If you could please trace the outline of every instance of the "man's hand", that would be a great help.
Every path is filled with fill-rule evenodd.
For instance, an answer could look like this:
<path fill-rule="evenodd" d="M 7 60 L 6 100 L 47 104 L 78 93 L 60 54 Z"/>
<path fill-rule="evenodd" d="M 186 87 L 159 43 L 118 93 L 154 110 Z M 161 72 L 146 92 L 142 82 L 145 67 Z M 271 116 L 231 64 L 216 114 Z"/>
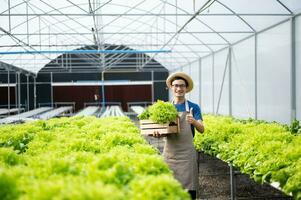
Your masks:
<path fill-rule="evenodd" d="M 193 116 L 192 111 L 193 108 L 190 108 L 190 112 L 186 115 L 186 121 L 190 124 L 194 124 L 195 120 L 196 121 Z"/>
<path fill-rule="evenodd" d="M 202 121 L 200 119 L 199 121 L 197 120 L 193 117 L 192 110 L 194 108 L 190 108 L 190 112 L 186 115 L 186 121 L 190 124 L 191 124 L 196 128 L 198 132 L 203 133 L 204 131 L 204 126 Z"/>
<path fill-rule="evenodd" d="M 152 135 L 153 137 L 160 138 L 162 136 L 159 131 L 154 131 Z"/>

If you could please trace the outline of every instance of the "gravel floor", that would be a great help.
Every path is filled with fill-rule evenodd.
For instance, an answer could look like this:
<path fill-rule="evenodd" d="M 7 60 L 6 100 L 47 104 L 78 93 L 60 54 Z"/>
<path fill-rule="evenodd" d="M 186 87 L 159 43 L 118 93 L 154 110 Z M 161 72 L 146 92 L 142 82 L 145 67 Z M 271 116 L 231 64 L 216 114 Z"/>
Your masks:
<path fill-rule="evenodd" d="M 228 164 L 214 157 L 209 156 L 201 152 L 200 153 L 199 171 L 200 195 L 201 199 L 230 199 L 230 170 Z M 252 180 L 246 175 L 242 174 L 238 171 L 235 171 L 235 179 L 236 183 L 235 192 L 235 199 L 248 200 L 281 200 L 292 200 L 293 198 L 287 196 L 280 191 L 274 188 L 267 184 L 262 185 L 256 183 Z"/>

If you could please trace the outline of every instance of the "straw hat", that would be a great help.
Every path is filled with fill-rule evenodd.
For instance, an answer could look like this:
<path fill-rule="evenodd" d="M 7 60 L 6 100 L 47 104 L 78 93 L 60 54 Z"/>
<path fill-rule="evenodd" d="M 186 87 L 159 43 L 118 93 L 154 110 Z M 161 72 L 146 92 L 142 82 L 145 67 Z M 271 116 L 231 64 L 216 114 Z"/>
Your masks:
<path fill-rule="evenodd" d="M 177 72 L 170 74 L 167 79 L 166 82 L 166 86 L 167 84 L 168 88 L 170 88 L 173 80 L 175 79 L 173 78 L 180 77 L 186 80 L 188 84 L 186 89 L 186 93 L 190 92 L 193 88 L 193 82 L 191 78 L 191 77 L 186 74 L 182 72 Z"/>

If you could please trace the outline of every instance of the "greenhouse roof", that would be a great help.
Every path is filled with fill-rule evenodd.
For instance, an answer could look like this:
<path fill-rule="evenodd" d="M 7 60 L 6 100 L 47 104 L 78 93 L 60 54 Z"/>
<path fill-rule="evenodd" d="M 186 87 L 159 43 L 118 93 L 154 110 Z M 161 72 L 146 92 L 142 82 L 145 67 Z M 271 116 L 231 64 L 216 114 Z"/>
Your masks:
<path fill-rule="evenodd" d="M 161 64 L 152 59 L 148 63 L 144 63 L 144 67 L 140 68 L 142 64 L 141 61 L 151 58 L 140 51 L 136 51 L 122 45 L 114 45 L 104 44 L 103 48 L 104 50 L 97 50 L 97 45 L 86 46 L 82 48 L 70 51 L 70 53 L 61 55 L 54 59 L 43 67 L 38 73 L 48 73 L 54 71 L 58 73 L 70 72 L 77 73 L 85 73 L 102 72 L 104 68 L 98 67 L 101 65 L 105 65 L 105 71 L 115 71 L 119 72 L 138 71 L 167 71 Z M 85 54 L 81 53 L 85 51 Z M 100 53 L 97 52 L 104 52 Z"/>
<path fill-rule="evenodd" d="M 301 12 L 301 0 L 193 0 L 106 0 L 102 1 L 98 0 L 54 0 L 50 1 L 42 0 L 0 0 L 0 63 L 9 64 L 33 73 L 38 73 L 47 63 L 61 55 L 60 51 L 68 51 L 78 49 L 88 45 L 96 45 L 104 51 L 103 44 L 122 45 L 137 51 L 149 51 L 147 59 L 143 58 L 140 64 L 143 68 L 150 60 L 154 59 L 170 70 L 184 66 L 198 59 L 230 46 L 263 30 L 289 20 Z M 156 52 L 163 50 L 168 52 Z M 15 54 L 8 53 L 15 52 Z"/>

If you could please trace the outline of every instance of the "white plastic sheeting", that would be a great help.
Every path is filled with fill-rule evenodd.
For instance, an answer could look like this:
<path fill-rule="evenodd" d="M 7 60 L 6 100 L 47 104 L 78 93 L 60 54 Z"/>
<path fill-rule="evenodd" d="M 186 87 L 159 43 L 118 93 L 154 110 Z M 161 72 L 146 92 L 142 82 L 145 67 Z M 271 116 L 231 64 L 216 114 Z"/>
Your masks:
<path fill-rule="evenodd" d="M 246 40 L 232 47 L 232 63 L 231 67 L 232 83 L 232 114 L 237 117 L 242 118 L 255 118 L 255 58 L 255 41 L 254 37 Z"/>
<path fill-rule="evenodd" d="M 200 81 L 197 81 L 201 79 L 200 78 L 199 62 L 197 61 L 190 64 L 191 73 L 191 77 L 194 81 L 194 87 L 192 91 L 191 93 L 190 91 L 190 98 L 192 102 L 199 104 L 201 103 L 200 100 L 201 99 L 200 96 Z"/>
<path fill-rule="evenodd" d="M 19 0 L 10 1 L 0 0 L 0 48 L 0 52 L 35 50 L 70 50 L 89 45 L 95 44 L 91 27 L 96 27 L 99 33 L 99 38 L 101 43 L 126 45 L 133 49 L 142 50 L 171 49 L 173 53 L 159 54 L 147 54 L 154 57 L 171 71 L 178 67 L 182 67 L 211 53 L 225 47 L 266 28 L 289 18 L 301 12 L 301 3 L 297 0 L 284 1 L 268 0 L 242 0 L 238 1 L 232 0 L 202 0 L 196 1 L 164 0 L 135 0 L 91 1 L 91 8 L 87 0 L 72 1 L 68 0 L 54 0 L 50 1 L 32 0 L 27 1 Z M 18 56 L 0 55 L 0 61 L 14 65 L 36 73 L 47 63 L 58 55 L 35 54 Z M 184 27 L 185 23 L 207 2 L 210 6 L 202 11 L 188 24 Z M 175 33 L 180 30 L 179 34 Z M 93 13 L 95 16 L 93 21 Z"/>
<path fill-rule="evenodd" d="M 213 61 L 212 57 L 207 57 L 201 60 L 201 83 L 200 89 L 202 92 L 201 91 L 201 96 L 202 106 L 203 112 L 208 113 L 214 113 L 214 109 L 213 86 L 213 65 L 212 61 Z"/>
<path fill-rule="evenodd" d="M 279 121 L 283 123 L 289 123 L 291 116 L 291 54 L 290 37 L 291 39 L 290 22 L 285 23 L 280 25 L 258 35 L 258 110 L 258 118 L 270 121 Z"/>
<path fill-rule="evenodd" d="M 229 111 L 229 60 L 227 63 L 228 55 L 228 50 L 224 50 L 215 54 L 214 71 L 214 82 L 213 80 L 214 86 L 214 102 L 216 102 L 214 108 L 215 113 L 223 114 L 226 115 L 230 114 Z"/>
<path fill-rule="evenodd" d="M 194 81 L 200 83 L 200 99 L 204 113 L 212 113 L 228 115 L 231 114 L 236 117 L 241 118 L 255 118 L 270 121 L 277 121 L 281 123 L 289 124 L 294 117 L 294 113 L 293 94 L 296 93 L 296 119 L 301 120 L 301 89 L 301 63 L 300 59 L 301 45 L 301 18 L 299 15 L 296 19 L 295 41 L 293 40 L 292 27 L 293 25 L 291 20 L 286 21 L 259 33 L 245 40 L 239 42 L 231 46 L 231 62 L 227 61 L 228 48 L 200 59 L 200 67 L 196 64 L 191 64 L 186 66 L 192 67 L 190 76 L 194 77 L 196 73 L 200 73 L 200 78 Z M 196 99 L 199 94 L 193 90 L 191 98 Z M 293 73 L 293 58 L 295 62 L 296 72 Z M 295 56 L 292 54 L 294 45 L 296 48 Z M 229 66 L 231 66 L 231 77 L 229 77 Z M 296 80 L 295 87 L 292 76 L 295 76 Z M 223 75 L 227 63 L 227 69 L 224 77 Z M 182 67 L 184 73 L 189 71 Z M 221 86 L 224 78 L 224 86 Z M 201 71 L 195 71 L 196 68 Z"/>
<path fill-rule="evenodd" d="M 203 111 L 212 113 L 229 114 L 243 118 L 253 117 L 270 121 L 289 123 L 294 116 L 292 101 L 293 96 L 292 65 L 295 61 L 296 73 L 296 117 L 301 120 L 301 62 L 300 58 L 301 48 L 301 4 L 300 0 L 238 0 L 202 0 L 198 1 L 160 0 L 134 0 L 92 1 L 91 9 L 87 0 L 72 1 L 68 0 L 55 0 L 51 1 L 39 0 L 16 0 L 12 1 L 0 0 L 0 52 L 24 51 L 33 50 L 69 50 L 95 44 L 91 29 L 96 27 L 99 32 L 100 43 L 121 44 L 137 50 L 150 50 L 167 49 L 173 52 L 161 54 L 149 54 L 171 71 L 183 71 L 191 75 L 195 82 L 195 88 L 187 97 L 195 102 L 201 102 Z M 42 54 L 6 55 L 0 54 L 0 61 L 14 65 L 36 73 L 47 63 L 59 54 Z M 296 19 L 295 45 L 296 49 L 295 58 L 292 52 L 292 18 Z M 184 27 L 185 23 L 207 2 L 211 2 L 210 7 L 203 10 L 188 24 Z M 231 49 L 231 59 L 226 62 L 229 49 Z M 95 13 L 95 24 L 93 19 Z M 231 75 L 229 70 L 231 66 Z"/>

